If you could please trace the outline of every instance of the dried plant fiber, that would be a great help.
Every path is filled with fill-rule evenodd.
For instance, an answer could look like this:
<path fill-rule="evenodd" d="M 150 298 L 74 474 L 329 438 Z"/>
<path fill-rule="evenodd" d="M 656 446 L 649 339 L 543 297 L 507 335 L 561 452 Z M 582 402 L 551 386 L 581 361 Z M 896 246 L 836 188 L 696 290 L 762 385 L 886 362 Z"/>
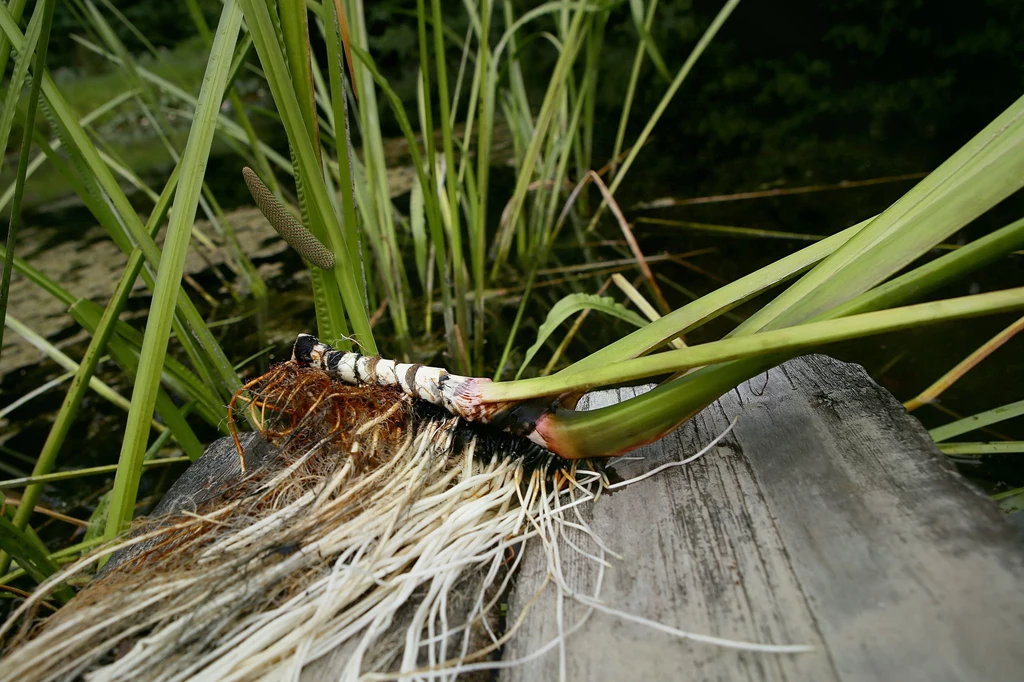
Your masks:
<path fill-rule="evenodd" d="M 125 560 L 112 561 L 73 601 L 45 621 L 35 620 L 34 607 L 56 582 L 88 569 L 95 557 L 80 561 L 43 585 L 0 630 L 12 642 L 0 667 L 1 680 L 277 680 L 319 676 L 326 668 L 332 679 L 450 679 L 516 663 L 500 660 L 500 644 L 515 633 L 516 623 L 500 624 L 497 607 L 519 561 L 523 542 L 542 542 L 549 559 L 549 588 L 599 609 L 601 577 L 609 552 L 589 530 L 578 506 L 594 499 L 604 482 L 599 472 L 544 456 L 528 441 L 490 432 L 385 386 L 344 386 L 319 369 L 284 363 L 253 387 L 248 407 L 275 448 L 274 457 L 190 512 L 139 522 L 120 547 L 138 546 Z M 592 542 L 575 550 L 602 565 L 596 585 L 572 585 L 560 572 L 559 537 L 567 527 L 585 531 Z M 558 637 L 534 655 L 552 655 L 580 623 L 558 622 Z M 771 651 L 794 651 L 800 648 L 764 646 L 686 635 L 716 644 Z"/>

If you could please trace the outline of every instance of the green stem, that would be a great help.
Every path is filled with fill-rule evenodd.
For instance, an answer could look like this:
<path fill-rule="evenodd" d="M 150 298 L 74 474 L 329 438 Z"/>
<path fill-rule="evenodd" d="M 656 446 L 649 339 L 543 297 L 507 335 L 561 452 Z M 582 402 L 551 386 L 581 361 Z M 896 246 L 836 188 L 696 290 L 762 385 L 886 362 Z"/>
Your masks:
<path fill-rule="evenodd" d="M 673 339 L 709 321 L 758 294 L 787 280 L 826 257 L 844 244 L 871 221 L 867 220 L 783 258 L 762 269 L 741 278 L 655 321 L 564 369 L 554 376 L 563 376 L 585 372 L 646 354 Z"/>
<path fill-rule="evenodd" d="M 0 481 L 0 490 L 46 484 L 89 476 L 116 472 L 117 465 L 113 464 L 38 475 Z M 145 468 L 192 462 L 191 458 L 184 456 L 146 460 L 142 463 Z M 26 499 L 23 495 L 22 500 Z"/>
<path fill-rule="evenodd" d="M 483 359 L 485 262 L 486 258 L 488 186 L 493 116 L 489 119 L 487 115 L 487 93 L 482 91 L 478 97 L 479 121 L 478 125 L 476 203 L 475 215 L 471 230 L 470 254 L 474 288 L 474 353 L 479 367 Z M 491 0 L 480 0 L 480 35 L 475 79 L 481 89 L 486 88 L 486 77 L 489 72 Z M 467 130 L 467 142 L 472 131 Z M 493 103 L 493 92 L 489 97 Z M 474 114 L 470 110 L 469 118 Z"/>
<path fill-rule="evenodd" d="M 46 56 L 51 29 L 54 6 L 54 0 L 42 0 L 36 9 L 40 19 L 40 36 L 37 44 L 33 69 L 33 78 L 26 110 L 24 129 L 8 235 L 4 256 L 4 265 L 0 290 L 0 347 L 2 347 L 11 278 L 14 265 L 17 232 L 21 217 L 21 204 L 23 196 L 33 136 L 29 133 L 34 129 L 37 106 L 45 70 Z M 40 492 L 35 490 L 35 499 L 28 504 L 20 504 L 13 523 L 18 530 L 24 529 Z M 5 573 L 10 563 L 11 555 L 5 551 L 0 551 L 0 574 Z M 0 51 L 6 51 L 7 47 L 0 41 Z M 18 87 L 21 85 L 12 83 L 10 87 Z M 4 72 L 0 66 L 0 75 Z"/>
<path fill-rule="evenodd" d="M 946 443 L 938 445 L 940 451 L 949 456 L 969 458 L 980 458 L 987 455 L 1014 454 L 1024 453 L 1024 441 L 1005 441 L 1007 442 L 989 443 Z"/>
<path fill-rule="evenodd" d="M 265 3 L 254 0 L 240 0 L 245 12 L 246 21 L 283 121 L 289 133 L 289 140 L 299 170 L 295 181 L 300 182 L 309 202 L 309 214 L 317 219 L 307 227 L 331 249 L 339 264 L 324 276 L 333 278 L 356 337 L 368 354 L 377 352 L 356 273 L 344 235 L 339 225 L 328 193 L 314 142 L 304 124 L 301 108 L 291 83 L 289 71 L 277 42 L 271 16 Z"/>
<path fill-rule="evenodd" d="M 480 388 L 479 399 L 483 402 L 519 401 L 538 397 L 585 391 L 592 388 L 673 373 L 726 361 L 772 354 L 790 354 L 844 340 L 904 329 L 924 324 L 961 319 L 1014 310 L 1024 307 L 1024 287 L 926 303 L 811 323 L 669 351 L 591 369 L 587 372 L 528 379 L 512 382 L 485 383 Z"/>
<path fill-rule="evenodd" d="M 446 175 L 446 188 L 449 206 L 452 271 L 455 293 L 456 318 L 462 334 L 466 337 L 475 335 L 469 324 L 467 309 L 467 286 L 465 277 L 464 260 L 460 222 L 460 210 L 457 177 L 457 165 L 454 152 L 452 127 L 449 123 L 451 116 L 451 107 L 447 73 L 447 65 L 440 0 L 431 0 L 433 21 L 434 51 L 434 62 L 436 71 L 443 147 Z M 482 368 L 482 358 L 470 358 L 465 370 L 470 373 L 474 364 L 478 368 Z M 429 91 L 424 97 L 430 98 Z M 433 136 L 433 131 L 428 131 L 429 135 Z M 478 347 L 474 340 L 473 347 Z"/>
<path fill-rule="evenodd" d="M 1010 419 L 1024 416 L 1024 400 L 1005 405 L 949 423 L 931 430 L 929 434 L 936 443 L 941 442 L 968 432 Z"/>
<path fill-rule="evenodd" d="M 787 360 L 791 356 L 778 355 L 760 356 L 700 369 L 677 380 L 660 386 L 640 396 L 615 405 L 587 412 L 559 409 L 538 422 L 537 427 L 551 448 L 561 456 L 568 458 L 605 457 L 619 455 L 662 437 L 690 419 L 716 399 L 742 382 Z"/>

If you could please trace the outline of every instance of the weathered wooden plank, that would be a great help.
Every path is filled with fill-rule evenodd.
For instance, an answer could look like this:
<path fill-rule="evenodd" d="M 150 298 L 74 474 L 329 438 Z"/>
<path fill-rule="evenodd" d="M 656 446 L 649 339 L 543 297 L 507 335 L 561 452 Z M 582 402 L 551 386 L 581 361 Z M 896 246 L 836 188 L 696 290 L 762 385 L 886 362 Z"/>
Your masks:
<path fill-rule="evenodd" d="M 240 478 L 241 464 L 233 438 L 225 437 L 210 444 L 202 456 L 190 465 L 181 476 L 177 479 L 151 513 L 154 518 L 183 512 L 193 512 L 202 504 L 221 494 Z M 261 466 L 276 454 L 276 449 L 253 432 L 239 433 L 247 467 L 252 468 Z M 132 545 L 113 554 L 103 570 L 108 571 L 140 555 L 159 542 L 159 537 Z"/>
<path fill-rule="evenodd" d="M 821 356 L 809 356 L 788 363 L 734 390 L 670 437 L 639 451 L 646 458 L 614 467 L 625 479 L 702 448 L 738 416 L 734 431 L 702 460 L 658 474 L 598 500 L 584 515 L 598 536 L 624 557 L 606 570 L 600 598 L 609 606 L 684 630 L 758 642 L 812 644 L 816 652 L 796 655 L 752 654 L 679 640 L 637 624 L 596 612 L 564 643 L 564 664 L 556 646 L 549 654 L 503 672 L 503 681 L 559 679 L 599 680 L 646 679 L 763 680 L 1015 679 L 1024 665 L 1024 538 L 995 508 L 951 469 L 916 420 L 859 368 Z M 551 642 L 557 636 L 557 592 L 550 588 L 530 607 L 516 636 L 505 648 L 506 661 L 522 658 Z M 523 570 L 510 598 L 509 622 L 514 623 L 548 574 L 543 550 L 527 546 Z M 560 543 L 562 567 L 574 590 L 594 585 L 597 566 Z M 633 395 L 629 389 L 592 395 L 591 408 Z M 563 604 L 565 624 L 572 624 L 587 610 L 569 599 Z M 577 533 L 570 539 L 592 552 L 595 548 Z"/>
<path fill-rule="evenodd" d="M 564 644 L 565 679 L 717 679 L 726 680 L 1013 679 L 1024 659 L 1019 643 L 1024 637 L 1024 538 L 994 506 L 956 475 L 916 421 L 859 369 L 818 355 L 791 362 L 727 395 L 678 432 L 641 451 L 644 461 L 620 461 L 613 469 L 626 479 L 698 450 L 739 416 L 735 430 L 703 460 L 664 472 L 599 499 L 583 516 L 610 548 L 624 556 L 604 572 L 601 598 L 611 607 L 688 631 L 759 642 L 812 644 L 816 652 L 798 655 L 751 654 L 682 641 L 639 624 L 596 612 Z M 159 512 L 192 509 L 238 477 L 238 459 L 231 439 L 222 439 L 178 481 L 161 504 Z M 533 654 L 558 635 L 556 592 L 550 588 L 533 606 L 505 651 L 506 662 Z M 548 574 L 544 551 L 528 545 L 518 583 L 510 598 L 509 623 L 514 623 Z M 505 680 L 558 680 L 562 666 L 557 646 L 548 654 L 503 672 Z M 562 542 L 559 554 L 571 588 L 589 592 L 599 569 Z M 334 679 L 349 655 L 342 648 L 305 669 L 303 679 Z M 274 451 L 256 438 L 246 440 L 247 464 L 257 466 Z M 587 397 L 590 409 L 634 394 L 634 390 L 601 392 Z M 385 639 L 372 656 L 386 669 L 399 644 Z M 569 599 L 562 604 L 567 629 L 587 610 Z M 575 530 L 568 537 L 588 552 L 599 548 Z M 457 589 L 450 606 L 460 607 Z"/>

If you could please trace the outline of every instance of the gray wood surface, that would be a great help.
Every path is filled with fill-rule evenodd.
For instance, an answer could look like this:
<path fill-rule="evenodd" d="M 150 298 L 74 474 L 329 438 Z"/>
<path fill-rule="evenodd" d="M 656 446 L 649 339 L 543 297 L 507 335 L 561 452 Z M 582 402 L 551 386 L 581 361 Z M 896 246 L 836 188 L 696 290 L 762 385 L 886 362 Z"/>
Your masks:
<path fill-rule="evenodd" d="M 700 450 L 738 417 L 734 430 L 702 459 L 604 495 L 581 513 L 610 549 L 621 555 L 605 572 L 600 599 L 610 607 L 686 631 L 755 642 L 811 644 L 815 652 L 795 655 L 755 654 L 686 641 L 607 614 L 592 613 L 565 643 L 565 680 L 1024 680 L 1024 534 L 953 470 L 918 422 L 858 367 L 821 356 L 798 358 L 736 388 L 672 435 L 635 453 L 644 459 L 617 462 L 612 468 L 620 478 L 630 478 Z M 552 588 L 535 598 L 548 573 L 543 548 L 527 543 L 519 576 L 509 596 L 508 622 L 513 624 L 530 601 L 523 623 L 502 654 L 508 662 L 531 655 L 556 637 L 556 592 Z M 191 509 L 237 479 L 239 466 L 233 442 L 222 438 L 177 481 L 157 511 Z M 558 680 L 561 676 L 558 649 L 500 673 L 503 682 Z M 597 576 L 596 566 L 561 543 L 562 568 L 573 588 L 589 594 Z M 304 670 L 303 680 L 334 679 L 348 657 L 343 649 Z M 592 409 L 636 395 L 637 388 L 591 393 L 579 407 Z M 274 451 L 257 437 L 246 437 L 247 465 L 257 466 Z M 571 626 L 587 612 L 581 605 L 565 600 L 563 621 Z M 597 550 L 581 533 L 568 537 L 587 552 Z M 395 652 L 383 645 L 377 654 L 383 662 Z"/>
<path fill-rule="evenodd" d="M 921 425 L 859 367 L 817 355 L 793 360 L 735 389 L 672 435 L 639 451 L 644 460 L 619 463 L 614 469 L 626 479 L 701 449 L 738 416 L 737 426 L 719 446 L 691 465 L 674 468 L 600 498 L 584 512 L 596 533 L 624 560 L 613 559 L 604 579 L 602 599 L 608 606 L 688 631 L 759 642 L 812 644 L 814 653 L 782 655 L 744 653 L 681 640 L 606 614 L 595 613 L 566 641 L 566 680 L 1024 680 L 1024 537 L 991 503 L 958 475 L 935 448 Z M 556 593 L 550 589 L 528 610 L 523 627 L 503 651 L 506 661 L 523 657 L 552 640 L 556 633 Z M 513 622 L 536 593 L 548 570 L 541 547 L 527 546 L 521 574 L 510 597 L 509 622 Z M 558 649 L 500 675 L 505 682 L 558 680 Z M 561 543 L 564 571 L 582 590 L 592 584 L 596 569 Z M 590 409 L 630 397 L 632 388 L 589 395 Z M 574 623 L 586 609 L 567 600 L 564 621 Z M 584 537 L 575 542 L 592 551 Z"/>
<path fill-rule="evenodd" d="M 1024 680 L 1024 534 L 950 467 L 920 424 L 859 368 L 818 354 L 794 360 L 733 390 L 672 435 L 637 452 L 643 460 L 616 462 L 614 472 L 626 479 L 696 452 L 738 418 L 735 429 L 707 456 L 605 495 L 581 512 L 609 548 L 620 555 L 605 572 L 601 600 L 611 607 L 686 631 L 756 642 L 811 644 L 815 652 L 799 654 L 750 653 L 685 641 L 603 613 L 594 613 L 565 642 L 565 680 Z M 503 650 L 507 663 L 536 651 L 556 637 L 556 592 L 551 587 L 535 600 L 548 572 L 543 548 L 527 544 L 518 578 L 509 597 L 509 624 L 533 601 L 518 632 Z M 232 444 L 220 440 L 173 488 L 161 510 L 190 508 L 239 471 Z M 558 648 L 499 674 L 504 682 L 559 680 Z M 563 570 L 574 589 L 592 591 L 597 567 L 561 543 Z M 342 650 L 307 669 L 304 679 L 333 679 L 347 656 Z M 635 388 L 588 395 L 581 409 L 593 409 L 636 394 Z M 587 609 L 566 599 L 564 623 L 575 624 Z M 263 444 L 246 442 L 253 465 L 266 456 Z M 579 533 L 569 539 L 589 552 L 596 547 Z"/>
<path fill-rule="evenodd" d="M 191 464 L 175 482 L 152 511 L 150 516 L 157 517 L 184 512 L 193 512 L 203 503 L 217 496 L 240 479 L 241 467 L 236 445 L 231 437 L 224 437 L 209 445 L 200 458 Z M 239 433 L 248 468 L 260 467 L 276 454 L 276 450 L 254 432 Z M 159 537 L 129 546 L 114 553 L 101 572 L 106 572 L 140 555 L 159 542 Z"/>

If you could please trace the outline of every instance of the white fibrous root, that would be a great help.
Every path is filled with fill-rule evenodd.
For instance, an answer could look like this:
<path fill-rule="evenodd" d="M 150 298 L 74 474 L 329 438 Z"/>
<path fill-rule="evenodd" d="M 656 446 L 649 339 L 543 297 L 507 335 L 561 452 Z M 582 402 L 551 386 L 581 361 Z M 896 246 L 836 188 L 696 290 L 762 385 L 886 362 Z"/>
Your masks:
<path fill-rule="evenodd" d="M 374 679 L 450 680 L 460 673 L 514 665 L 500 659 L 500 646 L 513 636 L 521 618 L 502 628 L 498 607 L 528 545 L 540 544 L 548 558 L 549 586 L 561 600 L 573 599 L 601 611 L 600 586 L 610 552 L 591 532 L 580 509 L 595 498 L 606 482 L 602 474 L 567 462 L 563 468 L 536 465 L 504 433 L 496 440 L 454 416 L 422 413 L 402 389 L 340 385 L 320 369 L 289 367 L 268 375 L 247 402 L 265 437 L 278 448 L 274 461 L 250 471 L 196 511 L 138 523 L 111 563 L 62 610 L 34 626 L 35 609 L 47 593 L 116 549 L 111 547 L 80 561 L 45 582 L 0 629 L 13 644 L 0 667 L 1 680 L 256 680 L 296 679 L 305 671 L 343 680 Z M 562 572 L 559 552 L 576 551 L 599 565 L 595 584 L 575 585 Z M 583 621 L 564 622 L 560 615 L 556 638 L 534 655 L 559 651 L 564 665 L 565 640 Z M 562 541 L 570 528 L 577 542 Z"/>

